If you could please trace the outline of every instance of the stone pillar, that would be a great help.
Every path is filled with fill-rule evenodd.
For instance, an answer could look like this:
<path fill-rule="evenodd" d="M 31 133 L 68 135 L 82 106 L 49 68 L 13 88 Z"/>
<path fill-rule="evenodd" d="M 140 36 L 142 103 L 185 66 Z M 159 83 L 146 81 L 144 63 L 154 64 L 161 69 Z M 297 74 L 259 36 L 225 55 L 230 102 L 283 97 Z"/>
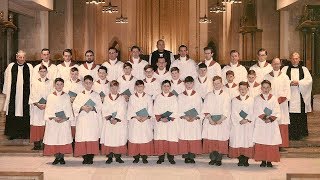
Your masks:
<path fill-rule="evenodd" d="M 68 48 L 73 49 L 73 0 L 66 0 L 65 17 L 65 48 Z"/>
<path fill-rule="evenodd" d="M 290 33 L 288 33 L 289 31 L 289 12 L 287 11 L 280 11 L 280 58 L 283 59 L 289 59 L 290 54 L 289 50 L 289 46 L 288 41 L 289 43 L 289 37 Z"/>
<path fill-rule="evenodd" d="M 48 40 L 49 34 L 49 12 L 47 11 L 40 11 L 40 46 L 41 50 L 43 48 L 49 48 L 49 38 Z"/>

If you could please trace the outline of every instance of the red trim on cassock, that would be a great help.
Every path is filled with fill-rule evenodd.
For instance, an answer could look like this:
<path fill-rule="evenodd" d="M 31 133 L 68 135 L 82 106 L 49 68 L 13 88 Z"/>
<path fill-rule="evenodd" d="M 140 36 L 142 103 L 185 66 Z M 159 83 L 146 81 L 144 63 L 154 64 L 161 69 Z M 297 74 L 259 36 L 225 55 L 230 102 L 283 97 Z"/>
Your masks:
<path fill-rule="evenodd" d="M 102 144 L 101 145 L 101 154 L 106 155 L 111 154 L 109 153 L 120 154 L 125 155 L 127 152 L 127 145 L 120 146 L 116 147 L 106 146 Z"/>
<path fill-rule="evenodd" d="M 72 146 L 71 144 L 61 145 L 49 145 L 45 144 L 44 148 L 43 155 L 48 156 L 50 155 L 54 155 L 58 153 L 65 154 L 72 154 L 73 151 Z"/>
<path fill-rule="evenodd" d="M 45 128 L 45 126 L 32 126 L 31 124 L 30 129 L 30 141 L 31 143 L 42 140 L 44 136 Z"/>
<path fill-rule="evenodd" d="M 280 162 L 280 158 L 279 145 L 271 145 L 255 144 L 254 149 L 254 157 L 255 161 L 261 161 L 276 162 Z"/>
<path fill-rule="evenodd" d="M 179 147 L 179 154 L 186 154 L 190 152 L 191 153 L 198 154 L 202 154 L 202 144 L 201 140 L 180 140 L 180 138 L 178 143 Z"/>
<path fill-rule="evenodd" d="M 99 154 L 99 142 L 97 141 L 87 141 L 83 142 L 75 142 L 75 146 L 74 155 L 75 157 L 84 155 L 88 154 L 92 154 L 97 155 Z"/>
<path fill-rule="evenodd" d="M 178 147 L 178 142 L 174 142 L 163 140 L 154 140 L 154 154 L 160 156 L 158 155 L 162 155 L 166 153 L 167 153 L 171 155 L 178 155 L 179 152 Z"/>
<path fill-rule="evenodd" d="M 289 147 L 289 134 L 288 125 L 286 124 L 280 124 L 279 127 L 281 135 L 282 141 L 282 145 L 281 143 L 280 147 Z"/>
<path fill-rule="evenodd" d="M 203 151 L 201 152 L 206 153 L 210 153 L 214 151 L 216 151 L 222 154 L 228 154 L 228 140 L 224 141 L 215 140 L 203 139 Z"/>
<path fill-rule="evenodd" d="M 254 153 L 254 149 L 253 147 L 245 148 L 235 148 L 229 147 L 229 157 L 232 158 L 236 158 L 240 156 L 241 155 L 243 155 L 249 158 L 253 158 Z"/>
<path fill-rule="evenodd" d="M 139 154 L 142 155 L 153 155 L 154 153 L 154 145 L 153 140 L 147 143 L 134 143 L 128 142 L 128 155 L 130 156 L 134 156 Z"/>

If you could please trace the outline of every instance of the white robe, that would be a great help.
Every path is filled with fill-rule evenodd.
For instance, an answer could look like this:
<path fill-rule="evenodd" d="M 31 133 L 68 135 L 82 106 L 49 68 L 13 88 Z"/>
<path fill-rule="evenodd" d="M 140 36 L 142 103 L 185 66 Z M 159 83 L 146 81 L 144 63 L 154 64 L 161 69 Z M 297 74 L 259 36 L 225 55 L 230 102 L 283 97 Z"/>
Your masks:
<path fill-rule="evenodd" d="M 213 91 L 213 83 L 212 79 L 206 76 L 204 77 L 199 77 L 196 79 L 195 80 L 195 91 L 197 91 L 201 96 L 203 100 L 209 92 Z"/>
<path fill-rule="evenodd" d="M 231 114 L 231 121 L 232 125 L 231 126 L 230 137 L 229 146 L 233 148 L 246 148 L 253 147 L 254 143 L 253 142 L 253 134 L 255 121 L 254 112 L 254 98 L 249 96 L 243 97 L 238 96 L 232 99 L 231 108 L 232 109 Z M 243 111 L 248 114 L 246 118 L 247 120 L 252 121 L 241 125 L 240 121 L 244 119 L 238 114 L 242 111 Z"/>
<path fill-rule="evenodd" d="M 264 62 L 264 65 L 262 66 L 259 65 L 259 62 L 258 62 L 249 68 L 251 69 L 249 70 L 254 70 L 256 73 L 256 82 L 261 83 L 263 80 L 266 74 L 270 73 L 273 69 L 271 65 L 267 62 Z"/>
<path fill-rule="evenodd" d="M 255 81 L 252 83 L 248 82 L 249 84 L 249 96 L 253 98 L 257 97 L 256 96 L 261 94 L 261 85 Z"/>
<path fill-rule="evenodd" d="M 128 141 L 132 143 L 138 143 L 140 144 L 147 143 L 153 140 L 153 119 L 147 119 L 147 120 L 143 122 L 139 122 L 136 118 L 132 118 L 136 116 L 136 112 L 137 112 L 144 108 L 146 108 L 148 112 L 149 116 L 153 117 L 153 103 L 151 98 L 148 94 L 144 93 L 143 92 L 143 96 L 140 94 L 136 93 L 131 96 L 130 97 L 127 110 L 127 115 L 129 132 Z"/>
<path fill-rule="evenodd" d="M 94 62 L 90 63 L 86 63 L 86 62 L 84 63 L 78 67 L 79 73 L 79 77 L 82 82 L 84 77 L 84 76 L 89 75 L 91 75 L 93 77 L 94 81 L 98 79 L 98 70 L 100 66 L 100 65 L 95 64 Z"/>
<path fill-rule="evenodd" d="M 200 140 L 202 139 L 201 135 L 202 127 L 202 120 L 203 116 L 201 114 L 202 104 L 202 100 L 200 94 L 194 91 L 189 95 L 188 95 L 185 90 L 183 93 L 179 94 L 178 99 L 178 109 L 179 117 L 184 116 L 186 111 L 191 110 L 189 109 L 195 108 L 199 115 L 200 119 L 195 120 L 192 122 L 188 122 L 187 120 L 178 118 L 179 139 L 184 140 Z"/>
<path fill-rule="evenodd" d="M 23 66 L 18 66 L 17 82 L 16 87 L 15 108 L 15 116 L 23 117 Z M 12 67 L 15 63 L 11 62 L 7 67 L 4 74 L 3 94 L 7 95 L 6 96 L 3 111 L 6 111 L 6 115 L 8 115 L 8 111 L 10 100 L 11 86 L 12 76 L 11 71 Z M 28 65 L 30 74 L 30 77 L 33 77 L 33 68 L 31 64 L 27 63 L 25 64 Z M 32 84 L 32 78 L 30 78 L 30 84 Z"/>
<path fill-rule="evenodd" d="M 178 79 L 179 80 L 174 81 L 176 80 L 171 80 L 171 91 L 173 91 L 173 90 L 177 92 L 179 94 L 181 94 L 185 89 L 185 88 L 184 84 L 182 80 Z"/>
<path fill-rule="evenodd" d="M 71 132 L 71 122 L 74 119 L 71 105 L 70 98 L 68 94 L 64 93 L 60 95 L 60 93 L 54 92 L 48 96 L 44 117 L 46 124 L 43 142 L 47 145 L 64 145 L 72 143 L 73 140 Z M 69 118 L 70 119 L 61 123 L 58 123 L 53 120 L 48 119 L 54 117 L 55 117 L 55 113 L 60 111 L 64 111 L 67 118 L 68 116 Z"/>
<path fill-rule="evenodd" d="M 71 91 L 77 94 L 78 94 L 84 90 L 84 88 L 81 81 L 79 79 L 75 81 L 73 81 L 69 79 L 70 80 L 65 80 L 63 91 L 64 89 L 64 92 L 69 93 L 69 91 Z"/>
<path fill-rule="evenodd" d="M 239 95 L 239 88 L 237 84 L 233 83 L 232 84 L 232 85 L 228 83 L 229 84 L 225 84 L 225 87 L 224 85 L 223 89 L 229 96 L 230 98 L 231 99 Z"/>
<path fill-rule="evenodd" d="M 222 70 L 220 64 L 215 61 L 212 59 L 210 60 L 206 60 L 202 61 L 207 65 L 207 75 L 208 77 L 212 82 L 212 78 L 215 76 L 220 76 L 221 78 Z"/>
<path fill-rule="evenodd" d="M 206 97 L 205 98 L 204 104 L 202 109 L 202 113 L 203 115 L 207 114 L 214 115 L 222 115 L 226 117 L 226 119 L 222 121 L 222 124 L 218 125 L 212 125 L 210 124 L 208 119 L 206 117 L 203 122 L 202 138 L 212 140 L 225 141 L 229 139 L 230 131 L 230 121 L 231 105 L 231 101 L 228 94 L 222 90 L 220 92 L 216 94 L 212 92 L 208 93 Z"/>
<path fill-rule="evenodd" d="M 100 138 L 102 126 L 102 118 L 101 114 L 102 104 L 100 96 L 98 93 L 91 90 L 90 92 L 86 91 L 84 91 L 78 94 L 73 103 L 73 109 L 76 120 L 76 130 L 75 141 L 78 142 L 92 141 L 96 141 Z M 95 111 L 91 111 L 88 113 L 82 110 L 80 113 L 80 108 L 85 105 L 85 103 L 90 99 L 95 103 L 95 107 L 96 113 Z"/>
<path fill-rule="evenodd" d="M 132 75 L 136 78 L 138 79 L 136 80 L 143 80 L 145 78 L 144 69 L 145 66 L 148 65 L 148 62 L 144 60 L 140 59 L 136 61 L 137 60 L 130 59 L 132 60 L 126 61 L 129 62 L 132 66 Z"/>
<path fill-rule="evenodd" d="M 113 98 L 113 97 L 109 94 L 105 96 L 102 109 L 102 128 L 100 142 L 102 144 L 105 146 L 113 147 L 117 147 L 126 145 L 128 138 L 128 134 L 126 112 L 126 103 L 124 97 L 123 97 L 119 95 Z M 115 111 L 117 114 L 115 118 L 116 118 L 122 121 L 118 122 L 114 125 L 110 123 L 112 122 L 106 120 L 105 117 L 112 115 Z"/>
<path fill-rule="evenodd" d="M 47 78 L 43 79 L 41 79 L 41 78 L 32 83 L 32 85 L 29 99 L 30 109 L 30 125 L 37 126 L 45 126 L 44 113 L 45 110 L 41 110 L 36 106 L 32 104 L 37 103 L 38 103 L 41 98 L 43 98 L 47 100 L 48 95 L 52 93 L 53 89 L 53 82 Z"/>
<path fill-rule="evenodd" d="M 180 78 L 184 80 L 187 76 L 190 76 L 196 79 L 198 75 L 197 74 L 197 65 L 194 60 L 190 59 L 190 58 L 186 60 L 179 58 L 172 62 L 170 69 L 173 67 L 178 67 L 180 71 Z"/>
<path fill-rule="evenodd" d="M 107 79 L 103 80 L 102 81 L 99 77 L 97 80 L 97 81 L 94 82 L 92 89 L 100 95 L 100 94 L 102 91 L 105 95 L 106 97 L 108 93 L 109 94 L 110 87 L 109 86 L 109 81 Z"/>
<path fill-rule="evenodd" d="M 154 74 L 154 76 L 160 83 L 160 84 L 165 80 L 169 80 L 170 82 L 171 78 L 171 74 L 169 70 L 168 72 L 165 68 L 164 71 L 162 71 L 156 70 Z"/>
<path fill-rule="evenodd" d="M 265 123 L 263 120 L 258 117 L 262 114 L 264 114 L 264 110 L 266 107 L 272 110 L 272 112 L 271 116 L 274 116 L 278 118 L 282 118 L 281 117 L 280 107 L 277 100 L 277 97 L 273 96 L 268 100 L 263 98 L 260 95 L 255 97 L 254 104 L 254 109 L 255 125 L 253 137 L 253 142 L 258 144 L 269 145 L 278 145 L 282 143 L 282 141 L 279 126 L 277 119 L 274 121 L 269 123 Z"/>
<path fill-rule="evenodd" d="M 37 79 L 41 77 L 40 76 L 38 72 L 39 72 L 39 68 L 42 64 L 43 65 L 47 67 L 48 75 L 47 73 L 47 78 L 48 78 L 53 81 L 58 77 L 58 70 L 57 66 L 50 61 L 48 62 L 50 63 L 45 63 L 43 60 L 40 64 L 36 65 L 33 69 L 34 72 L 33 73 L 32 80 L 33 82 L 37 80 Z"/>
<path fill-rule="evenodd" d="M 281 97 L 285 97 L 286 99 L 283 103 L 279 104 L 280 106 L 281 114 L 281 118 L 279 118 L 277 119 L 280 125 L 281 124 L 290 124 L 289 111 L 288 105 L 288 101 L 290 101 L 291 94 L 290 85 L 290 81 L 287 75 L 286 74 L 279 71 L 279 75 L 277 76 L 274 75 L 274 71 L 271 72 L 265 76 L 265 79 L 270 81 L 271 82 L 271 86 L 272 88 L 270 93 L 277 97 L 277 98 Z"/>
<path fill-rule="evenodd" d="M 119 77 L 117 80 L 119 83 L 119 90 L 120 94 L 121 94 L 128 89 L 130 90 L 131 94 L 134 94 L 135 81 L 136 83 L 137 79 L 133 76 L 129 77 L 131 78 L 126 78 L 124 74 L 123 76 Z"/>
<path fill-rule="evenodd" d="M 221 74 L 223 82 L 225 85 L 227 82 L 226 76 L 226 72 L 230 70 L 234 72 L 234 77 L 235 77 L 233 81 L 233 82 L 237 84 L 241 82 L 242 81 L 247 81 L 247 72 L 246 68 L 239 63 L 236 65 L 231 65 L 229 64 L 225 66 L 224 67 L 222 70 L 222 76 Z"/>
<path fill-rule="evenodd" d="M 178 120 L 179 116 L 178 115 L 178 105 L 177 98 L 174 94 L 170 93 L 167 96 L 162 93 L 156 97 L 154 104 L 154 108 L 153 111 L 155 116 L 157 115 L 161 115 L 167 111 L 172 112 L 172 114 L 173 115 L 169 116 L 175 119 L 172 121 L 167 122 L 157 121 L 155 122 L 154 131 L 154 140 L 164 140 L 172 142 L 178 142 Z"/>
<path fill-rule="evenodd" d="M 292 68 L 291 71 L 291 79 L 290 77 L 288 78 L 292 81 L 294 80 L 299 81 L 299 86 L 292 86 L 290 87 L 291 91 L 291 96 L 289 106 L 289 112 L 292 113 L 301 113 L 301 109 L 300 94 L 301 93 L 303 100 L 305 104 L 305 113 L 310 112 L 312 111 L 311 102 L 312 80 L 313 82 L 312 77 L 309 71 L 306 67 L 302 67 L 304 74 L 304 78 L 300 80 L 299 79 L 299 69 L 297 68 Z M 281 71 L 286 74 L 287 72 L 288 66 L 284 66 Z"/>
<path fill-rule="evenodd" d="M 59 77 L 63 79 L 65 80 L 63 81 L 68 81 L 66 80 L 70 79 L 70 69 L 74 67 L 78 67 L 77 68 L 80 66 L 72 62 L 66 63 L 68 62 L 62 62 L 61 64 L 57 65 L 58 74 L 57 77 Z"/>
<path fill-rule="evenodd" d="M 123 65 L 124 63 L 118 60 L 110 61 L 110 60 L 105 62 L 101 65 L 104 66 L 108 69 L 108 73 L 107 77 L 108 81 L 116 80 L 123 75 Z"/>
<path fill-rule="evenodd" d="M 142 81 L 144 81 L 145 91 L 147 94 L 151 96 L 153 100 L 155 99 L 157 95 L 161 93 L 161 85 L 159 81 L 155 78 L 150 78 L 148 79 L 146 78 Z"/>

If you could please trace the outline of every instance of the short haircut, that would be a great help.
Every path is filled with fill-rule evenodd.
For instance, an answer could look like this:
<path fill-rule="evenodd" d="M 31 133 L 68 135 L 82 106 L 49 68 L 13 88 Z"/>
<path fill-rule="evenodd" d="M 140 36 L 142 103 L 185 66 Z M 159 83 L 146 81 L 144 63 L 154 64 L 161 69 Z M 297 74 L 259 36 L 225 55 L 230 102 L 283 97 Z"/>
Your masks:
<path fill-rule="evenodd" d="M 213 49 L 212 47 L 207 47 L 209 46 L 206 47 L 202 50 L 205 50 L 203 51 L 210 50 L 212 54 L 213 52 L 214 54 Z"/>
<path fill-rule="evenodd" d="M 252 75 L 256 76 L 256 72 L 253 70 L 249 70 L 248 73 L 248 75 Z"/>
<path fill-rule="evenodd" d="M 159 42 L 164 42 L 164 40 L 160 39 L 157 41 L 157 46 Z"/>
<path fill-rule="evenodd" d="M 263 84 L 268 84 L 271 88 L 271 82 L 268 80 L 263 80 L 261 83 L 261 87 Z"/>
<path fill-rule="evenodd" d="M 114 47 L 110 47 L 109 46 L 108 51 L 111 50 L 115 50 L 116 52 L 117 53 L 118 53 L 118 49 Z"/>
<path fill-rule="evenodd" d="M 131 47 L 131 51 L 133 51 L 133 49 L 139 49 L 137 50 L 141 51 L 140 47 L 139 47 L 135 45 Z"/>
<path fill-rule="evenodd" d="M 94 56 L 94 52 L 92 50 L 88 50 L 85 52 L 85 56 L 87 53 L 92 53 Z"/>
<path fill-rule="evenodd" d="M 219 76 L 214 76 L 212 80 L 213 80 L 213 82 L 217 80 L 220 80 L 221 84 L 222 82 L 222 78 Z"/>
<path fill-rule="evenodd" d="M 185 83 L 190 82 L 194 82 L 194 78 L 191 76 L 187 76 L 184 81 Z"/>
<path fill-rule="evenodd" d="M 267 56 L 267 50 L 263 48 L 260 48 L 257 53 L 258 56 L 260 52 L 265 52 Z"/>
<path fill-rule="evenodd" d="M 207 70 L 207 65 L 204 63 L 200 63 L 198 66 L 199 70 L 201 68 L 206 68 Z"/>
<path fill-rule="evenodd" d="M 99 70 L 105 70 L 106 73 L 108 73 L 108 69 L 104 66 L 100 66 L 98 70 L 99 73 Z"/>
<path fill-rule="evenodd" d="M 162 87 L 163 85 L 168 83 L 171 87 L 171 82 L 168 80 L 164 80 L 161 84 Z"/>
<path fill-rule="evenodd" d="M 241 81 L 239 84 L 240 87 L 242 85 L 247 87 L 248 88 L 249 87 L 249 83 L 244 81 Z"/>
<path fill-rule="evenodd" d="M 71 56 L 72 54 L 72 50 L 70 49 L 67 49 L 63 50 L 63 54 L 62 52 L 63 56 L 65 52 L 70 53 Z"/>
<path fill-rule="evenodd" d="M 173 71 L 177 71 L 179 74 L 180 71 L 178 67 L 172 67 L 170 70 L 171 74 Z"/>
<path fill-rule="evenodd" d="M 188 49 L 189 48 L 185 45 L 180 45 L 178 49 L 179 50 L 184 47 L 184 49 L 185 47 L 187 51 Z"/>
<path fill-rule="evenodd" d="M 128 62 L 125 62 L 123 65 L 123 69 L 127 67 L 130 67 L 132 70 L 132 64 Z"/>
<path fill-rule="evenodd" d="M 64 83 L 64 80 L 61 78 L 57 78 L 54 80 L 54 84 L 58 83 L 56 82 L 60 82 Z"/>
<path fill-rule="evenodd" d="M 79 72 L 78 68 L 77 67 L 73 67 L 69 70 L 72 72 L 76 72 L 75 71 Z"/>
<path fill-rule="evenodd" d="M 110 87 L 116 86 L 119 87 L 119 82 L 115 80 L 112 80 L 110 83 Z"/>
<path fill-rule="evenodd" d="M 135 86 L 144 85 L 144 82 L 142 80 L 138 80 L 135 82 Z"/>
<path fill-rule="evenodd" d="M 89 80 L 93 82 L 93 77 L 90 75 L 86 75 L 85 77 L 84 75 L 84 80 L 83 81 Z"/>
<path fill-rule="evenodd" d="M 230 53 L 230 55 L 234 53 L 237 53 L 239 55 L 241 54 L 236 50 L 231 50 Z"/>
<path fill-rule="evenodd" d="M 234 75 L 234 72 L 232 70 L 228 70 L 226 73 L 226 76 L 231 75 L 235 76 Z"/>
<path fill-rule="evenodd" d="M 146 70 L 151 68 L 153 71 L 153 67 L 149 64 L 144 67 L 144 71 L 146 71 Z"/>
<path fill-rule="evenodd" d="M 22 50 L 20 50 L 16 53 L 16 57 L 17 56 L 20 54 L 26 55 L 26 52 Z"/>
<path fill-rule="evenodd" d="M 50 54 L 50 50 L 48 48 L 44 48 L 41 50 L 41 54 L 43 51 L 48 51 Z"/>
<path fill-rule="evenodd" d="M 39 67 L 39 71 L 43 69 L 45 69 L 47 72 L 47 67 L 43 65 L 40 65 Z"/>
<path fill-rule="evenodd" d="M 163 57 L 158 57 L 157 60 L 158 63 L 159 59 L 166 59 Z M 166 63 L 166 60 L 165 61 Z"/>

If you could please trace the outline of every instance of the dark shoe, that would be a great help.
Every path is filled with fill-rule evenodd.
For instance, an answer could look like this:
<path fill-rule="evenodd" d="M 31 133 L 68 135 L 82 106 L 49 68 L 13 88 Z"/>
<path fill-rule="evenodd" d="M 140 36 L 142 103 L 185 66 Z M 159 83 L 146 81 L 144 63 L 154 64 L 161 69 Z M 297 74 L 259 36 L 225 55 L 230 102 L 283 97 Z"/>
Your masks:
<path fill-rule="evenodd" d="M 216 161 L 216 165 L 215 163 L 216 166 L 221 166 L 222 165 L 222 161 Z"/>
<path fill-rule="evenodd" d="M 59 163 L 63 165 L 67 163 L 65 162 L 64 158 L 61 158 L 59 162 L 61 162 Z"/>
<path fill-rule="evenodd" d="M 89 159 L 91 160 L 88 160 L 87 164 L 93 164 L 93 159 Z"/>
<path fill-rule="evenodd" d="M 244 164 L 241 157 L 240 159 L 239 157 L 239 161 L 237 165 L 240 166 L 244 166 Z"/>
<path fill-rule="evenodd" d="M 260 165 L 260 167 L 266 167 L 266 161 L 262 161 Z"/>
<path fill-rule="evenodd" d="M 140 159 L 138 158 L 134 158 L 133 164 L 134 163 L 138 163 Z"/>
<path fill-rule="evenodd" d="M 280 152 L 286 152 L 287 150 L 285 148 L 281 147 L 279 149 Z"/>
<path fill-rule="evenodd" d="M 116 162 L 120 163 L 124 163 L 124 161 L 120 158 L 122 157 L 117 157 L 116 160 Z"/>
<path fill-rule="evenodd" d="M 194 164 L 195 162 L 195 160 L 194 159 L 190 159 L 190 163 Z"/>
<path fill-rule="evenodd" d="M 161 159 L 159 159 L 159 161 L 158 159 L 156 163 L 159 164 L 161 164 L 165 161 Z"/>
<path fill-rule="evenodd" d="M 170 164 L 176 164 L 175 160 L 173 159 L 169 159 Z"/>
<path fill-rule="evenodd" d="M 271 162 L 267 162 L 267 167 L 273 167 L 273 166 Z"/>
<path fill-rule="evenodd" d="M 189 158 L 185 158 L 185 163 L 190 163 L 190 159 Z"/>
<path fill-rule="evenodd" d="M 250 166 L 249 165 L 248 160 L 250 159 L 248 157 L 244 157 L 244 160 L 243 165 L 246 167 Z"/>
<path fill-rule="evenodd" d="M 59 159 L 58 158 L 54 158 L 56 159 L 52 162 L 52 165 L 57 165 L 59 163 Z"/>
<path fill-rule="evenodd" d="M 209 163 L 209 165 L 213 165 L 217 162 L 215 160 L 211 160 Z"/>
<path fill-rule="evenodd" d="M 146 164 L 148 163 L 148 160 L 145 158 L 143 158 L 142 161 L 145 165 Z"/>
<path fill-rule="evenodd" d="M 105 163 L 107 164 L 111 164 L 113 161 L 112 156 L 111 158 L 109 157 Z"/>

